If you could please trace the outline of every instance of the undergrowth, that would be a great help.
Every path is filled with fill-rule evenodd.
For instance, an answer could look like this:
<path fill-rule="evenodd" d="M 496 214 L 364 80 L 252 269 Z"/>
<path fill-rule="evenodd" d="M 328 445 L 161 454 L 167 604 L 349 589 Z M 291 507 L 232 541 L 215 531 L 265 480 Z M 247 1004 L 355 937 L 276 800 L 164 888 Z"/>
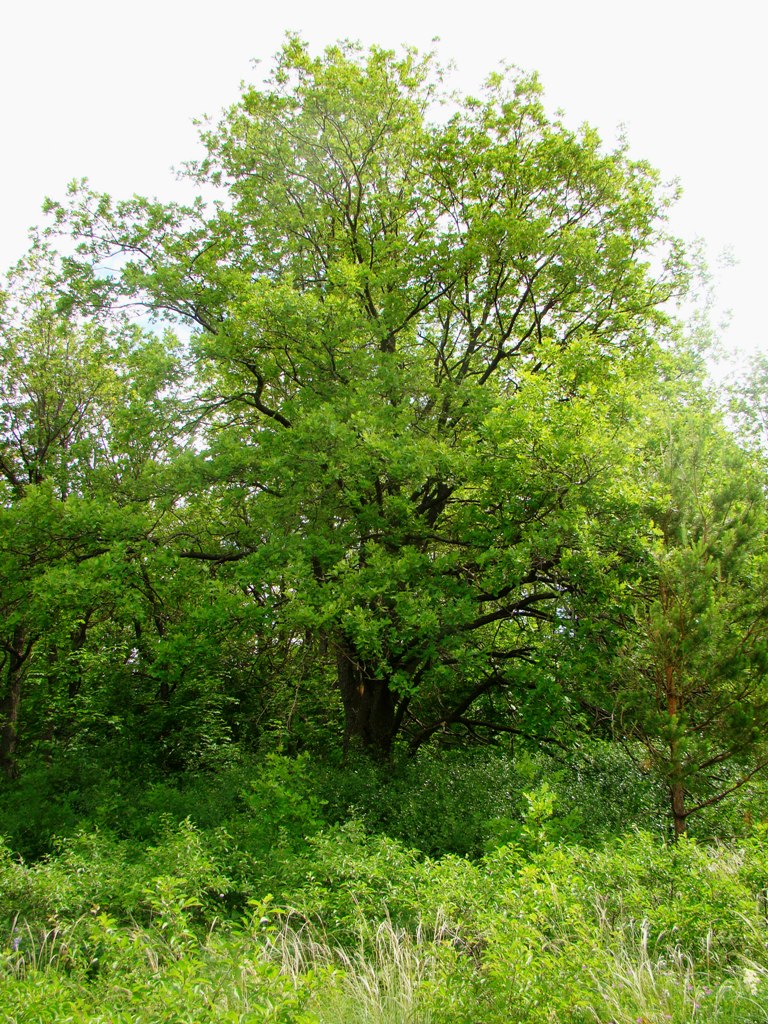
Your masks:
<path fill-rule="evenodd" d="M 290 758 L 274 751 L 255 765 L 241 758 L 216 775 L 161 781 L 129 794 L 104 778 L 79 797 L 80 805 L 55 837 L 45 831 L 58 814 L 54 806 L 23 830 L 20 783 L 4 821 L 12 827 L 0 851 L 0 1017 L 12 1024 L 169 1024 L 217 1022 L 296 1024 L 664 1024 L 768 1021 L 768 947 L 767 942 L 768 834 L 753 803 L 730 811 L 742 833 L 724 844 L 705 828 L 701 838 L 667 843 L 651 778 L 629 772 L 613 750 L 605 761 L 585 758 L 578 771 L 562 771 L 534 757 L 436 755 L 428 752 L 408 765 L 378 766 L 350 759 L 343 772 L 305 756 Z M 45 773 L 24 782 L 28 798 Z"/>
<path fill-rule="evenodd" d="M 131 842 L 96 832 L 60 842 L 57 854 L 34 864 L 23 863 L 5 847 L 0 862 L 1 910 L 6 923 L 0 958 L 0 1008 L 8 1022 L 218 1022 L 300 1024 L 375 1022 L 518 1024 L 737 1021 L 741 1024 L 768 1019 L 768 959 L 763 897 L 768 885 L 768 837 L 760 830 L 737 847 L 708 847 L 688 839 L 671 848 L 647 833 L 631 833 L 597 850 L 552 843 L 533 826 L 524 843 L 503 844 L 475 862 L 453 855 L 430 859 L 388 837 L 371 835 L 356 821 L 319 830 L 289 856 L 285 845 L 270 872 L 276 891 L 266 891 L 259 858 L 232 849 L 224 832 L 205 832 L 185 821 L 142 852 Z"/>

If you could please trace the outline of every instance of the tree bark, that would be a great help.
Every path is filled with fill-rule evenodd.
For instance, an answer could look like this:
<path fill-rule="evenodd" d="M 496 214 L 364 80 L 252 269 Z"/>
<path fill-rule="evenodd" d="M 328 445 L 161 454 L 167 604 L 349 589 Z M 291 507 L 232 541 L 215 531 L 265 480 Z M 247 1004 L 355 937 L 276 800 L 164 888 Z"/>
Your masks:
<path fill-rule="evenodd" d="M 681 689 L 678 685 L 675 665 L 668 663 L 664 665 L 663 676 L 667 710 L 673 730 L 669 742 L 669 789 L 675 841 L 685 834 L 687 829 L 685 806 L 685 790 L 683 780 L 683 768 L 681 757 L 680 741 L 677 737 L 677 719 L 682 707 L 683 698 Z M 662 589 L 662 597 L 666 608 L 668 601 L 664 589 Z"/>
<path fill-rule="evenodd" d="M 363 660 L 359 658 L 352 644 L 345 640 L 341 640 L 336 643 L 338 683 L 342 698 L 345 722 L 344 739 L 344 753 L 348 752 L 352 740 L 357 738 L 366 750 L 384 757 L 390 753 L 397 727 L 395 710 L 396 698 L 386 679 L 377 678 Z"/>
<path fill-rule="evenodd" d="M 6 645 L 5 664 L 5 683 L 0 704 L 0 769 L 6 777 L 12 778 L 18 774 L 15 756 L 18 738 L 18 722 L 21 700 L 23 679 L 26 669 L 26 662 L 31 652 L 34 640 L 27 640 L 23 626 L 17 626 L 14 631 L 12 641 Z"/>
<path fill-rule="evenodd" d="M 682 836 L 686 834 L 687 828 L 687 815 L 685 809 L 685 792 L 683 782 L 673 779 L 670 785 L 670 797 L 674 828 L 674 838 L 676 842 Z"/>

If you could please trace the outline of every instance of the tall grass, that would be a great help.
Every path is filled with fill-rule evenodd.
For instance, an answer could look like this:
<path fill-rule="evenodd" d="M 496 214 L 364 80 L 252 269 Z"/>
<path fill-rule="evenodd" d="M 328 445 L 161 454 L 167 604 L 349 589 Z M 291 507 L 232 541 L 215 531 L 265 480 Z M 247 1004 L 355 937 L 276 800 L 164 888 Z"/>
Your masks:
<path fill-rule="evenodd" d="M 631 833 L 597 849 L 553 843 L 540 828 L 521 833 L 526 843 L 501 844 L 477 861 L 451 856 L 431 860 L 388 837 L 372 835 L 356 824 L 322 829 L 300 844 L 275 841 L 267 875 L 265 850 L 235 845 L 228 833 L 183 823 L 166 829 L 149 848 L 96 832 L 61 844 L 53 857 L 28 866 L 6 850 L 0 860 L 0 1019 L 9 1024 L 341 1024 L 721 1024 L 768 1022 L 768 938 L 764 894 L 768 887 L 768 835 L 761 831 L 734 848 L 682 842 L 672 848 L 643 833 Z"/>
<path fill-rule="evenodd" d="M 254 919 L 236 928 L 218 926 L 195 938 L 185 928 L 172 932 L 158 925 L 117 927 L 107 916 L 96 914 L 43 932 L 16 921 L 3 951 L 0 972 L 0 1009 L 7 1024 L 62 1024 L 66 1021 L 126 1024 L 219 1024 L 496 1024 L 639 1024 L 754 1024 L 768 1020 L 768 972 L 762 963 L 741 958 L 726 965 L 714 956 L 707 967 L 676 946 L 654 954 L 647 924 L 592 933 L 592 948 L 572 942 L 570 930 L 542 920 L 549 932 L 540 956 L 512 963 L 506 977 L 498 971 L 499 962 L 521 950 L 472 943 L 446 920 L 408 932 L 389 921 L 358 921 L 356 944 L 344 947 L 292 916 Z"/>
<path fill-rule="evenodd" d="M 310 928 L 304 925 L 297 929 L 288 923 L 270 942 L 270 948 L 282 970 L 294 979 L 311 976 L 324 978 L 311 1002 L 318 1024 L 409 1024 L 438 1024 L 434 994 L 438 987 L 446 981 L 446 951 L 458 940 L 455 931 L 443 920 L 429 927 L 419 924 L 413 932 L 395 926 L 388 917 L 380 922 L 368 922 L 361 918 L 358 923 L 356 944 L 345 947 L 312 936 Z"/>

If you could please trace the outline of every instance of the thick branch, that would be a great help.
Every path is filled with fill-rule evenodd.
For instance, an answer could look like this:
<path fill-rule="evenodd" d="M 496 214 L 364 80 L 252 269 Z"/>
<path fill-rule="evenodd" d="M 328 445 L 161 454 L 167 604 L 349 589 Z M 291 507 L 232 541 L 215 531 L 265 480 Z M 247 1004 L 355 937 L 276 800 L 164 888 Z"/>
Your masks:
<path fill-rule="evenodd" d="M 744 775 L 734 784 L 723 791 L 687 809 L 685 813 L 686 818 L 692 814 L 706 807 L 715 805 L 740 788 L 744 785 L 753 777 L 768 766 L 768 758 L 765 758 L 751 771 Z"/>

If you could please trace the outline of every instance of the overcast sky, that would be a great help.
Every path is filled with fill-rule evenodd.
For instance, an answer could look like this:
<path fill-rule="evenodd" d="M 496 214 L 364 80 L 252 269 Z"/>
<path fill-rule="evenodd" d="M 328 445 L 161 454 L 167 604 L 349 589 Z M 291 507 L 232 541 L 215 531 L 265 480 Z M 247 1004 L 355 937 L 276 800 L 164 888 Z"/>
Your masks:
<path fill-rule="evenodd" d="M 0 100 L 2 115 L 0 186 L 0 268 L 5 269 L 25 251 L 27 227 L 39 222 L 43 197 L 61 197 L 69 179 L 87 176 L 94 187 L 121 197 L 137 192 L 171 199 L 176 184 L 171 168 L 198 152 L 193 118 L 215 113 L 236 99 L 240 81 L 258 79 L 254 58 L 267 68 L 286 30 L 298 31 L 317 49 L 342 37 L 394 47 L 404 42 L 427 50 L 438 35 L 440 57 L 456 62 L 455 84 L 470 92 L 503 60 L 540 73 L 548 107 L 563 110 L 569 123 L 591 122 L 610 141 L 623 123 L 634 155 L 650 160 L 667 179 L 679 178 L 685 194 L 673 216 L 673 229 L 687 239 L 703 237 L 716 277 L 721 307 L 733 313 L 722 339 L 728 350 L 768 351 L 766 319 L 768 214 L 765 201 L 766 68 L 764 27 L 754 0 L 709 3 L 705 0 L 524 0 L 473 0 L 449 7 L 447 0 L 387 0 L 383 3 L 234 0 L 201 3 L 196 0 L 136 0 L 123 4 L 73 0 L 29 0 L 10 4 L 0 22 Z M 719 255 L 730 250 L 739 264 L 719 270 Z"/>

